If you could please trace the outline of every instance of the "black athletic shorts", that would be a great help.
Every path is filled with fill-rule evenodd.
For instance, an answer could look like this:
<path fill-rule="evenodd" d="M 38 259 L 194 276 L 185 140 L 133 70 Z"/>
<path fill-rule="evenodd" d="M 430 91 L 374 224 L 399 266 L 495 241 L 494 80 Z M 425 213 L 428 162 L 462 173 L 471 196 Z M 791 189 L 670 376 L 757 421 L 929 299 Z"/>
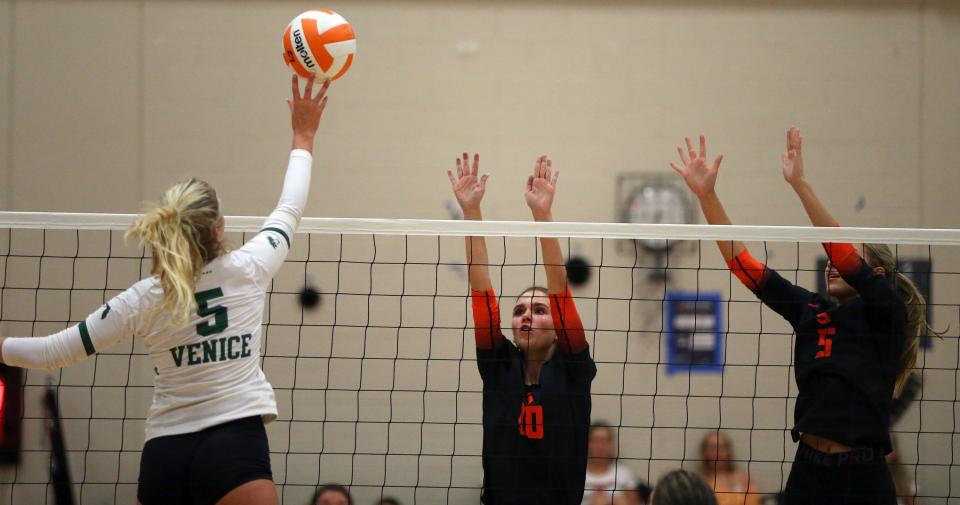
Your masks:
<path fill-rule="evenodd" d="M 262 417 L 254 416 L 217 425 L 198 432 L 160 437 L 149 440 L 144 447 L 141 459 L 137 496 L 142 505 L 167 504 L 214 504 L 233 489 L 245 483 L 259 479 L 272 479 L 268 443 Z"/>
<path fill-rule="evenodd" d="M 860 449 L 844 453 L 830 454 L 820 452 L 805 444 L 800 442 L 784 492 L 784 503 L 788 505 L 897 505 L 895 487 L 884 457 L 884 451 L 879 449 Z"/>

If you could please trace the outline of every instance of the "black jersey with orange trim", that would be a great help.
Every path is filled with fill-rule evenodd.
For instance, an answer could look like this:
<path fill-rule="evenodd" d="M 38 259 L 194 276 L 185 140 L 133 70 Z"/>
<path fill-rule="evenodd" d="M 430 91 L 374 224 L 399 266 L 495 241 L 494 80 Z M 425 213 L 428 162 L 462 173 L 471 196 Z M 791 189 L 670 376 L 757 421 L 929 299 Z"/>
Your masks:
<path fill-rule="evenodd" d="M 591 408 L 591 383 L 596 374 L 596 366 L 585 344 L 578 346 L 576 336 L 558 347 L 555 355 L 542 366 L 539 385 L 525 385 L 524 354 L 511 342 L 504 338 L 499 328 L 499 308 L 492 292 L 474 292 L 474 315 L 477 326 L 477 363 L 483 383 L 483 458 L 484 482 L 482 500 L 485 505 L 559 505 L 580 503 L 584 489 Z M 553 310 L 559 340 L 566 341 L 562 334 L 582 334 L 582 327 L 569 301 L 563 319 Z M 552 295 L 551 304 L 565 303 Z M 570 327 L 572 320 L 579 327 Z"/>
<path fill-rule="evenodd" d="M 891 405 L 905 339 L 906 310 L 902 300 L 889 280 L 875 273 L 862 261 L 857 266 L 841 273 L 845 281 L 856 290 L 860 296 L 841 305 L 789 282 L 773 270 L 766 268 L 760 287 L 753 290 L 761 301 L 787 320 L 796 332 L 794 351 L 795 377 L 798 388 L 794 419 L 796 430 L 820 436 L 853 447 L 866 447 L 890 450 L 889 430 Z"/>

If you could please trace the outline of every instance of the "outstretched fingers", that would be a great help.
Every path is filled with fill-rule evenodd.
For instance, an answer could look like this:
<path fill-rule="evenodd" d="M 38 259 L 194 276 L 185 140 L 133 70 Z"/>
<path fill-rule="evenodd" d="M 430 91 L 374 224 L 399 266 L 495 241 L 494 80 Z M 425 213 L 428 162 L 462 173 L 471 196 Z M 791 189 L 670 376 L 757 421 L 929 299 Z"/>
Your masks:
<path fill-rule="evenodd" d="M 721 154 L 715 160 L 712 167 L 713 171 L 718 171 L 724 156 L 725 155 Z"/>
<path fill-rule="evenodd" d="M 802 138 L 800 134 L 800 130 L 795 127 L 790 127 L 787 132 L 787 150 L 793 150 L 800 151 L 802 144 Z"/>
<path fill-rule="evenodd" d="M 319 107 L 319 112 L 322 116 L 322 114 L 325 109 L 328 99 L 329 98 L 325 96 L 320 100 Z"/>
<path fill-rule="evenodd" d="M 312 74 L 307 80 L 304 92 L 303 97 L 307 99 L 313 99 L 313 88 L 315 80 L 315 74 Z"/>
<path fill-rule="evenodd" d="M 326 99 L 326 94 L 329 88 L 331 83 L 331 79 L 325 79 L 318 94 L 312 99 L 317 102 L 320 102 Z"/>
<path fill-rule="evenodd" d="M 691 140 L 689 137 L 685 137 L 685 141 L 687 148 L 690 160 L 696 159 L 698 157 Z"/>
<path fill-rule="evenodd" d="M 294 99 L 299 100 L 303 97 L 300 95 L 299 80 L 298 75 L 294 73 L 292 76 L 292 95 Z"/>

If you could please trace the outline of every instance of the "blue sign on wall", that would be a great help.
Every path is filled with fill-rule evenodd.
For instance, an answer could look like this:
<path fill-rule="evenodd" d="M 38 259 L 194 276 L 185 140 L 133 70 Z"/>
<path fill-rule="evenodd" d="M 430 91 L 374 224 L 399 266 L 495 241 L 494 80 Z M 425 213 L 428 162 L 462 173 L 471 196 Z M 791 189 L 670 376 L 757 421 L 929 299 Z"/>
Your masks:
<path fill-rule="evenodd" d="M 680 372 L 704 372 L 723 373 L 723 343 L 721 301 L 721 295 L 717 292 L 704 293 L 674 291 L 667 293 L 665 301 L 667 356 L 667 373 L 672 374 Z"/>

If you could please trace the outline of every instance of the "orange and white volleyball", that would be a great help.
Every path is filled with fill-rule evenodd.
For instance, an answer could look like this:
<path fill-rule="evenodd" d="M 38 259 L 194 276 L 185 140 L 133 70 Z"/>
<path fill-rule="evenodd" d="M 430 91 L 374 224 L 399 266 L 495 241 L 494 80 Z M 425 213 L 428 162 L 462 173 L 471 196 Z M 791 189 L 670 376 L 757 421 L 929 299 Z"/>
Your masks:
<path fill-rule="evenodd" d="M 308 77 L 313 74 L 334 80 L 344 75 L 351 65 L 356 51 L 356 39 L 352 27 L 341 15 L 329 10 L 312 10 L 303 13 L 294 18 L 287 27 L 283 35 L 284 61 L 295 73 L 302 77 Z"/>

